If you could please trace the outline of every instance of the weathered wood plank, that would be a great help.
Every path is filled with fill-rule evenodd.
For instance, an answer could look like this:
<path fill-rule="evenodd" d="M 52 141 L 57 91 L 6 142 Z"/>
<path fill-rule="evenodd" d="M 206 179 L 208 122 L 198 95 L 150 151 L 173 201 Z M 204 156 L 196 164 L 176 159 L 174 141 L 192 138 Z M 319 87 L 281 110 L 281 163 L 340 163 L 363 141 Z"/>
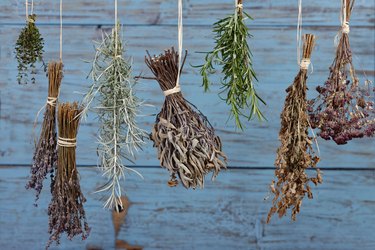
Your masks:
<path fill-rule="evenodd" d="M 196 65 L 202 62 L 202 55 L 194 52 L 208 50 L 213 45 L 209 28 L 186 27 L 184 47 L 190 51 L 183 77 L 183 89 L 185 96 L 206 114 L 222 138 L 225 150 L 230 160 L 230 165 L 253 166 L 272 166 L 278 144 L 277 137 L 280 123 L 279 116 L 285 96 L 284 90 L 291 82 L 297 72 L 295 52 L 295 28 L 257 28 L 253 29 L 254 38 L 250 41 L 254 51 L 254 63 L 259 75 L 259 91 L 269 104 L 264 109 L 269 122 L 259 124 L 255 121 L 251 122 L 243 133 L 236 133 L 232 122 L 227 123 L 228 107 L 216 96 L 219 89 L 216 84 L 210 93 L 204 94 L 200 86 L 201 80 L 196 69 L 190 68 L 189 63 Z M 1 61 L 0 76 L 1 117 L 0 122 L 0 164 L 13 163 L 30 163 L 32 156 L 32 125 L 37 111 L 44 105 L 47 86 L 45 77 L 41 73 L 35 86 L 20 86 L 16 83 L 17 67 L 13 52 L 13 45 L 17 35 L 13 27 L 1 26 L 0 35 L 0 57 Z M 101 32 L 92 27 L 72 26 L 64 28 L 64 51 L 65 75 L 61 91 L 61 100 L 79 100 L 80 96 L 75 91 L 82 92 L 87 88 L 88 82 L 86 75 L 91 66 L 81 60 L 91 59 L 93 52 L 91 40 L 100 37 Z M 153 26 L 151 27 L 125 27 L 125 35 L 129 48 L 127 55 L 134 57 L 134 73 L 150 74 L 143 61 L 146 48 L 156 54 L 175 43 L 176 37 L 175 29 Z M 351 141 L 348 145 L 338 147 L 333 142 L 319 141 L 322 159 L 320 166 L 352 167 L 354 166 L 371 167 L 375 165 L 374 149 L 375 143 L 373 139 Z M 315 69 L 308 82 L 311 90 L 326 79 L 334 51 L 333 40 L 337 28 L 306 28 L 304 32 L 314 32 L 318 37 L 318 44 L 312 58 Z M 351 40 L 358 72 L 367 71 L 370 79 L 374 81 L 374 46 L 374 38 L 367 35 L 374 29 L 362 28 L 353 28 L 351 32 Z M 78 164 L 95 164 L 96 158 L 94 143 L 97 129 L 96 121 L 90 116 L 87 124 L 82 124 L 79 135 Z M 144 112 L 154 114 L 159 111 L 163 98 L 155 81 L 142 81 L 138 88 L 140 96 L 156 107 L 148 109 Z M 46 61 L 58 56 L 58 29 L 54 27 L 44 26 L 40 28 L 46 38 Z M 138 165 L 159 165 L 151 143 L 148 143 L 137 162 Z M 154 120 L 154 116 L 139 117 L 143 127 L 149 131 Z M 315 92 L 310 90 L 310 96 L 315 96 Z"/>
<path fill-rule="evenodd" d="M 221 173 L 215 182 L 208 181 L 204 190 L 186 190 L 181 187 L 173 188 L 167 187 L 166 182 L 168 175 L 164 169 L 139 169 L 145 177 L 143 181 L 133 175 L 126 180 L 126 192 L 132 204 L 129 209 L 125 224 L 120 232 L 119 239 L 124 239 L 130 243 L 142 246 L 146 249 L 325 249 L 375 249 L 375 216 L 373 212 L 375 208 L 375 171 L 325 171 L 323 184 L 313 189 L 314 199 L 305 201 L 296 222 L 291 222 L 289 217 L 279 219 L 274 217 L 269 225 L 264 224 L 271 200 L 263 201 L 267 194 L 267 187 L 273 176 L 273 170 L 233 170 Z M 33 192 L 24 190 L 28 168 L 13 167 L 15 168 L 0 168 L 0 242 L 3 249 L 42 249 L 48 237 L 47 231 L 48 221 L 46 210 L 51 196 L 46 188 L 43 192 L 38 207 L 33 207 Z M 102 183 L 99 172 L 93 168 L 79 168 L 82 189 L 88 200 L 84 207 L 92 230 L 90 237 L 84 243 L 79 239 L 69 241 L 64 239 L 59 249 L 84 249 L 87 244 L 100 246 L 104 249 L 113 249 L 114 234 L 110 213 L 101 208 L 100 195 L 92 193 L 94 189 Z"/>
<path fill-rule="evenodd" d="M 173 0 L 124 0 L 119 2 L 119 15 L 124 23 L 133 24 L 176 24 L 176 18 L 177 1 Z M 78 1 L 70 0 L 64 0 L 64 22 L 68 23 L 91 24 L 104 24 L 113 23 L 113 15 L 114 11 L 113 0 L 82 0 Z M 297 2 L 292 0 L 280 1 L 273 1 L 255 0 L 253 1 L 244 1 L 244 7 L 247 12 L 255 18 L 254 25 L 295 25 L 297 14 Z M 210 25 L 220 18 L 233 12 L 234 0 L 208 0 L 204 1 L 194 0 L 184 0 L 184 23 L 189 24 Z M 340 1 L 336 1 L 317 0 L 315 1 L 303 1 L 304 20 L 305 24 L 325 25 L 337 25 L 339 21 L 339 17 Z M 1 23 L 23 23 L 25 13 L 24 0 L 3 0 L 0 4 L 1 11 L 0 16 Z M 373 1 L 357 0 L 354 13 L 351 21 L 353 25 L 373 25 L 375 21 L 374 16 L 375 7 Z M 59 1 L 40 0 L 35 2 L 35 12 L 40 16 L 39 21 L 45 23 L 58 23 L 59 17 Z"/>

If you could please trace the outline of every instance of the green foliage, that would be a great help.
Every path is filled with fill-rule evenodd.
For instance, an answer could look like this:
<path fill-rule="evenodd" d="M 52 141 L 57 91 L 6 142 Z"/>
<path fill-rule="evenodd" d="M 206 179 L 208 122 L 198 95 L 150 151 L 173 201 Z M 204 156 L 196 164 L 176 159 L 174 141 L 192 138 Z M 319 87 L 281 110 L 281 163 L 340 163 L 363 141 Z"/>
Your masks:
<path fill-rule="evenodd" d="M 35 84 L 35 73 L 36 75 L 35 63 L 38 61 L 42 61 L 44 42 L 38 29 L 35 24 L 36 16 L 34 13 L 33 15 L 29 15 L 26 25 L 21 31 L 16 44 L 15 48 L 16 58 L 18 62 L 18 74 L 17 79 L 19 84 L 27 84 L 29 80 L 28 79 L 28 75 L 30 69 L 32 74 L 31 82 Z"/>
<path fill-rule="evenodd" d="M 221 96 L 231 108 L 231 117 L 233 117 L 238 128 L 243 129 L 242 123 L 240 117 L 244 117 L 250 120 L 255 115 L 261 120 L 265 119 L 259 108 L 259 102 L 265 103 L 259 96 L 255 90 L 254 83 L 257 79 L 252 63 L 252 54 L 246 39 L 251 36 L 244 20 L 243 14 L 248 18 L 252 19 L 249 15 L 244 12 L 240 12 L 236 11 L 234 14 L 220 20 L 214 24 L 213 32 L 216 33 L 215 40 L 216 45 L 213 51 L 207 53 L 205 57 L 205 63 L 196 67 L 200 67 L 200 73 L 203 78 L 203 86 L 205 91 L 208 91 L 211 84 L 209 79 L 209 75 L 215 73 L 214 64 L 222 66 L 222 72 L 224 76 L 221 82 L 222 86 Z"/>

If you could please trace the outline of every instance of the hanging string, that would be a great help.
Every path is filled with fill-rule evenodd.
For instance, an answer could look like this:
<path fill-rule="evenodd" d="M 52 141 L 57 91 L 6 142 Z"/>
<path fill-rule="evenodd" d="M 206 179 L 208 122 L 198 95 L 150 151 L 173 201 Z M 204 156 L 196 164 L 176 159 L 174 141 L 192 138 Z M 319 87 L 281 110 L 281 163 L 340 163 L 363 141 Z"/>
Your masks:
<path fill-rule="evenodd" d="M 297 64 L 300 65 L 301 61 L 302 40 L 301 37 L 302 39 L 302 0 L 298 0 L 298 13 L 297 30 Z"/>
<path fill-rule="evenodd" d="M 342 32 L 348 34 L 350 31 L 349 23 L 347 15 L 347 9 L 348 5 L 347 4 L 347 0 L 342 0 L 341 3 L 341 12 L 340 19 L 342 28 Z"/>
<path fill-rule="evenodd" d="M 28 0 L 25 0 L 25 12 L 26 20 L 28 20 Z"/>
<path fill-rule="evenodd" d="M 34 1 L 32 0 L 31 5 L 31 15 L 33 15 L 34 3 Z"/>
<path fill-rule="evenodd" d="M 34 3 L 34 1 L 32 0 L 30 5 L 28 1 L 29 0 L 25 0 L 25 13 L 26 19 L 28 22 L 32 22 L 33 24 L 34 20 L 31 18 L 29 18 L 29 6 L 31 6 L 30 13 L 30 15 L 33 15 Z"/>
<path fill-rule="evenodd" d="M 60 61 L 62 61 L 62 46 L 63 30 L 62 26 L 63 24 L 63 19 L 62 15 L 63 7 L 62 0 L 60 0 Z"/>
<path fill-rule="evenodd" d="M 176 88 L 180 88 L 180 81 L 181 67 L 181 63 L 183 44 L 183 22 L 182 18 L 183 14 L 182 0 L 179 0 L 178 3 L 178 55 L 179 53 L 178 62 L 178 72 L 176 84 Z"/>
<path fill-rule="evenodd" d="M 118 38 L 117 40 L 118 34 L 118 4 L 117 0 L 115 0 L 115 27 L 114 31 L 115 39 L 115 57 L 117 56 L 118 46 Z"/>
<path fill-rule="evenodd" d="M 242 0 L 235 0 L 235 4 L 236 10 L 239 10 L 243 8 Z"/>

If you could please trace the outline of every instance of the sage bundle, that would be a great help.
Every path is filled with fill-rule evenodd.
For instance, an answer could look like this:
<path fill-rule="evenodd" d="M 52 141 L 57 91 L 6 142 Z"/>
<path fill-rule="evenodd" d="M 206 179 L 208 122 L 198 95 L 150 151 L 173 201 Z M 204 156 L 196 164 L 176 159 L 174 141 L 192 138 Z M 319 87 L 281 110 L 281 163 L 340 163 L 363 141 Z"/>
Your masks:
<path fill-rule="evenodd" d="M 161 55 L 152 57 L 148 54 L 145 58 L 145 62 L 152 72 L 164 93 L 166 97 L 162 108 L 156 119 L 156 122 L 153 127 L 151 138 L 158 152 L 158 158 L 162 167 L 166 168 L 170 174 L 170 180 L 168 183 L 171 187 L 178 184 L 177 175 L 185 188 L 195 188 L 198 186 L 203 188 L 205 175 L 210 172 L 213 171 L 212 180 L 216 177 L 221 169 L 226 168 L 226 157 L 222 150 L 222 145 L 219 137 L 215 135 L 214 129 L 209 123 L 206 117 L 184 98 L 177 83 L 179 76 L 186 58 L 186 53 L 180 69 L 179 64 L 179 54 L 173 49 L 167 50 Z"/>
<path fill-rule="evenodd" d="M 311 53 L 315 43 L 315 36 L 311 34 L 303 35 L 304 44 L 303 45 L 303 58 L 300 65 L 300 71 L 294 80 L 293 84 L 286 89 L 287 95 L 281 117 L 281 128 L 279 133 L 279 137 L 281 144 L 277 151 L 275 176 L 277 177 L 277 182 L 273 181 L 270 187 L 271 191 L 275 196 L 272 202 L 273 204 L 268 214 L 267 223 L 269 222 L 273 214 L 277 212 L 280 218 L 287 213 L 287 209 L 292 208 L 292 219 L 296 221 L 296 216 L 299 212 L 301 207 L 303 199 L 307 193 L 308 198 L 312 199 L 313 195 L 309 183 L 311 181 L 316 185 L 322 182 L 321 171 L 316 168 L 319 158 L 315 154 L 312 148 L 312 142 L 313 138 L 308 135 L 309 121 L 308 119 L 306 94 L 307 90 L 306 82 L 307 78 L 307 71 L 310 61 Z M 306 171 L 309 167 L 317 170 L 317 175 L 314 177 L 309 177 Z"/>
<path fill-rule="evenodd" d="M 136 119 L 143 102 L 136 96 L 134 88 L 137 83 L 132 76 L 131 62 L 123 57 L 124 49 L 119 33 L 120 31 L 120 23 L 115 27 L 110 35 L 104 34 L 102 42 L 97 43 L 96 52 L 92 65 L 91 75 L 92 83 L 88 92 L 83 99 L 83 110 L 82 115 L 86 115 L 91 107 L 96 113 L 100 124 L 98 140 L 98 149 L 99 161 L 101 169 L 108 182 L 97 191 L 102 192 L 108 192 L 109 194 L 104 206 L 108 208 L 122 208 L 121 196 L 122 194 L 121 182 L 125 177 L 125 171 L 136 171 L 126 166 L 124 160 L 132 161 L 135 157 L 135 153 L 141 148 L 147 135 L 145 131 L 138 126 Z M 92 107 L 93 102 L 96 106 Z"/>
<path fill-rule="evenodd" d="M 215 73 L 214 64 L 219 65 L 222 69 L 223 78 L 221 82 L 222 86 L 222 97 L 230 107 L 230 117 L 235 118 L 235 123 L 238 128 L 243 129 L 241 118 L 242 116 L 248 120 L 252 119 L 255 114 L 259 120 L 263 120 L 264 116 L 260 109 L 260 103 L 266 104 L 257 93 L 255 87 L 255 83 L 257 80 L 256 73 L 253 67 L 252 58 L 252 54 L 247 39 L 252 37 L 249 32 L 249 28 L 245 25 L 245 18 L 252 19 L 250 15 L 243 11 L 242 0 L 236 0 L 236 7 L 233 14 L 214 23 L 213 30 L 215 34 L 215 41 L 216 45 L 213 50 L 207 53 L 205 57 L 205 63 L 196 67 L 200 67 L 200 73 L 203 78 L 203 86 L 205 91 L 208 91 L 211 84 L 209 79 L 209 75 Z"/>
<path fill-rule="evenodd" d="M 33 158 L 33 163 L 31 167 L 31 176 L 29 181 L 26 186 L 27 189 L 35 189 L 36 193 L 36 202 L 39 198 L 39 196 L 43 187 L 43 181 L 45 180 L 48 173 L 51 175 L 51 179 L 53 179 L 53 173 L 57 163 L 57 150 L 56 127 L 56 106 L 63 74 L 63 65 L 61 61 L 57 62 L 53 61 L 48 64 L 48 78 L 49 82 L 48 87 L 48 95 L 45 107 L 44 119 L 42 124 L 40 136 L 36 146 Z"/>
<path fill-rule="evenodd" d="M 29 81 L 29 71 L 31 74 L 31 82 L 35 83 L 36 68 L 35 64 L 38 62 L 43 62 L 44 40 L 41 35 L 38 28 L 35 24 L 36 18 L 36 14 L 30 14 L 32 15 L 27 15 L 26 26 L 22 29 L 18 38 L 16 42 L 15 49 L 16 58 L 18 62 L 18 73 L 17 80 L 19 84 L 27 84 Z M 28 6 L 25 7 L 28 8 Z"/>
<path fill-rule="evenodd" d="M 47 249 L 53 242 L 60 243 L 61 234 L 65 232 L 70 240 L 75 236 L 81 234 L 83 241 L 89 235 L 90 229 L 87 223 L 83 204 L 86 200 L 81 191 L 78 172 L 76 165 L 76 139 L 78 130 L 79 122 L 78 116 L 82 110 L 79 106 L 77 102 L 72 103 L 64 103 L 58 105 L 58 155 L 56 175 L 53 181 L 53 186 L 52 199 L 48 207 L 49 223 L 49 230 L 50 237 L 47 245 Z"/>
<path fill-rule="evenodd" d="M 375 107 L 374 103 L 375 95 L 375 90 L 368 80 L 365 87 L 361 87 L 352 62 L 352 51 L 350 47 L 349 36 L 349 22 L 355 0 L 342 0 L 342 19 L 343 21 L 341 30 L 339 34 L 339 40 L 336 52 L 336 56 L 330 68 L 330 74 L 323 86 L 319 86 L 315 89 L 320 94 L 309 102 L 309 113 L 312 127 L 320 129 L 318 135 L 325 140 L 333 140 L 338 144 L 346 144 L 350 139 L 375 136 Z"/>

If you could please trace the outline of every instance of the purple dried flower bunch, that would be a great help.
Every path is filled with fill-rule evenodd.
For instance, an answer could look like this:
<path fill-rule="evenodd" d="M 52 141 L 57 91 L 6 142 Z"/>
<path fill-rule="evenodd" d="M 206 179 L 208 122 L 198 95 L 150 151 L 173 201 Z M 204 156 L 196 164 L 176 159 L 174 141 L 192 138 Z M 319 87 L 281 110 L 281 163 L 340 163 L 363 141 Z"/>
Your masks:
<path fill-rule="evenodd" d="M 33 163 L 31 167 L 31 175 L 29 181 L 26 186 L 27 190 L 31 188 L 36 190 L 36 202 L 39 198 L 39 196 L 43 187 L 43 181 L 47 178 L 47 174 L 51 173 L 51 179 L 53 179 L 53 173 L 57 163 L 57 150 L 56 127 L 56 105 L 63 74 L 63 65 L 61 61 L 57 62 L 53 61 L 48 64 L 48 76 L 49 82 L 47 102 L 45 108 L 44 118 L 39 139 L 33 157 Z"/>
<path fill-rule="evenodd" d="M 270 186 L 271 191 L 274 195 L 273 203 L 268 215 L 267 222 L 268 224 L 273 214 L 278 213 L 279 217 L 284 216 L 288 209 L 292 208 L 292 219 L 296 221 L 296 216 L 300 211 L 302 201 L 306 194 L 310 199 L 314 198 L 309 183 L 310 181 L 316 185 L 322 182 L 321 172 L 316 166 L 319 160 L 312 148 L 313 138 L 308 135 L 309 123 L 307 111 L 307 101 L 306 97 L 307 89 L 306 83 L 307 77 L 307 70 L 311 55 L 312 50 L 315 44 L 315 36 L 311 34 L 307 34 L 303 36 L 304 41 L 303 48 L 303 59 L 301 63 L 301 68 L 292 85 L 286 89 L 287 95 L 281 117 L 281 128 L 279 133 L 279 137 L 281 144 L 277 151 L 275 176 L 277 177 L 277 182 L 273 181 Z M 305 170 L 309 168 L 316 169 L 317 172 L 315 177 L 309 177 Z M 302 62 L 306 62 L 304 66 Z"/>
<path fill-rule="evenodd" d="M 82 205 L 86 200 L 81 191 L 76 163 L 76 138 L 78 129 L 79 121 L 78 117 L 82 110 L 79 106 L 77 102 L 71 103 L 59 104 L 58 111 L 59 136 L 58 139 L 58 157 L 56 174 L 53 187 L 52 198 L 48 208 L 49 222 L 49 228 L 50 238 L 47 244 L 47 249 L 54 241 L 59 244 L 61 234 L 66 231 L 69 240 L 75 236 L 81 234 L 83 240 L 89 236 L 90 229 L 86 220 L 85 211 Z"/>
<path fill-rule="evenodd" d="M 320 130 L 318 135 L 326 140 L 332 139 L 338 144 L 346 144 L 350 139 L 375 136 L 375 110 L 374 102 L 375 88 L 366 80 L 366 87 L 361 87 L 352 62 L 352 53 L 349 41 L 349 22 L 354 3 L 354 0 L 343 0 L 343 16 L 345 17 L 342 29 L 340 33 L 340 38 L 336 52 L 336 56 L 330 68 L 330 74 L 327 80 L 323 86 L 318 86 L 316 89 L 319 94 L 315 99 L 310 100 L 308 110 L 310 118 L 311 126 Z"/>

